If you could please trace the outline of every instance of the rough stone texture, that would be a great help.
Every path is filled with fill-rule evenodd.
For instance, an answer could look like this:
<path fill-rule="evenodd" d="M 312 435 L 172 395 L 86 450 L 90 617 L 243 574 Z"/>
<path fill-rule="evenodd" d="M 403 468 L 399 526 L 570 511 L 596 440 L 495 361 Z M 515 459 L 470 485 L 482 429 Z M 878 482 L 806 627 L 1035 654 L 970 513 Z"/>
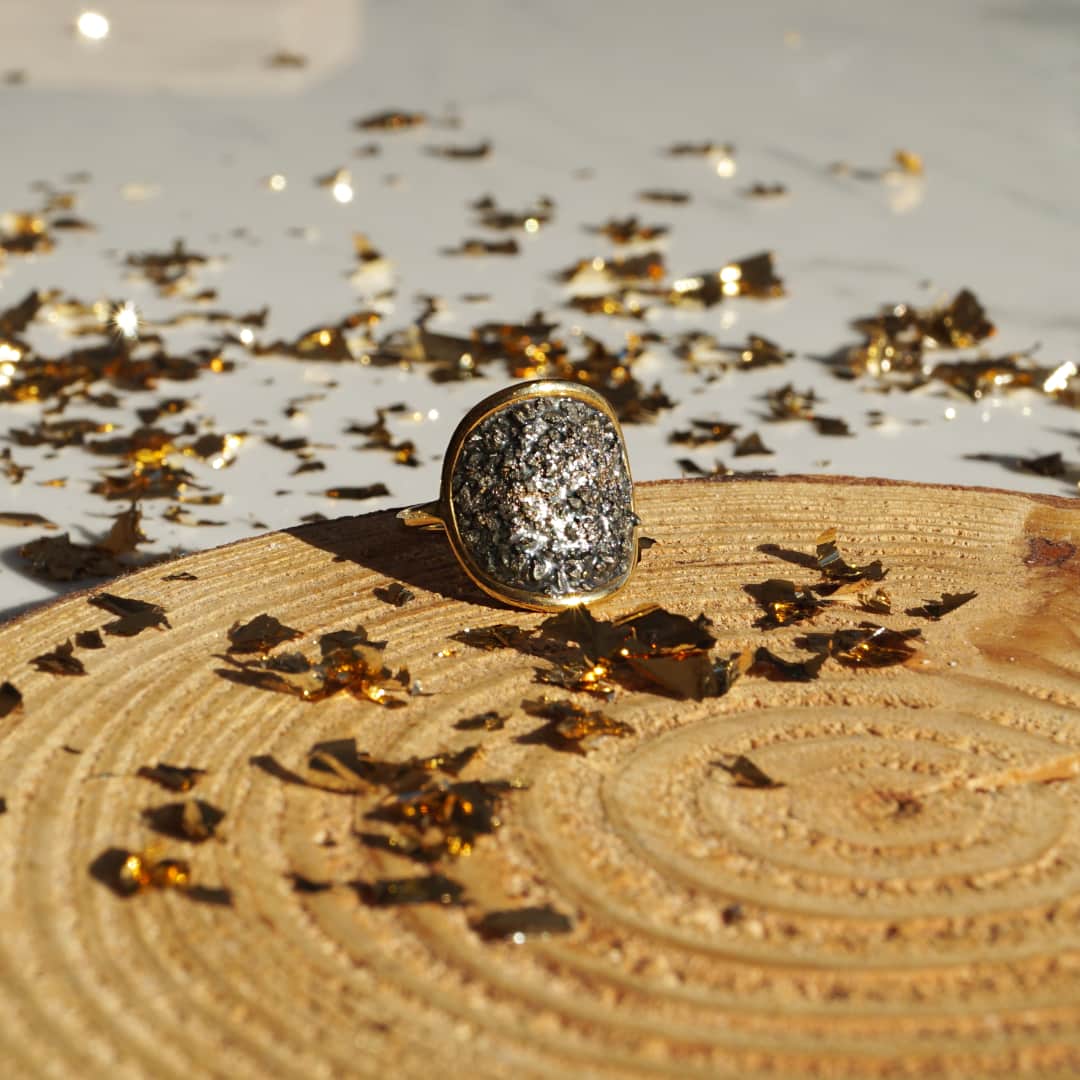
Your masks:
<path fill-rule="evenodd" d="M 502 585 L 553 596 L 598 590 L 626 576 L 634 557 L 633 531 L 636 519 L 631 508 L 632 482 L 624 464 L 620 435 L 609 417 L 585 401 L 569 398 L 538 398 L 505 407 L 484 420 L 465 440 L 453 477 L 452 494 L 460 535 L 477 565 Z"/>

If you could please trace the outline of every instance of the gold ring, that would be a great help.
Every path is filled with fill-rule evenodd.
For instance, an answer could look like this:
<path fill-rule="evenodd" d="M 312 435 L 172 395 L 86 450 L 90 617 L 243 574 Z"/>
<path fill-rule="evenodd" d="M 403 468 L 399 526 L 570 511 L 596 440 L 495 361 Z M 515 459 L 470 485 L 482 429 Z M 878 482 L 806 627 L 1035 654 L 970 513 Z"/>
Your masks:
<path fill-rule="evenodd" d="M 444 458 L 439 500 L 400 511 L 398 516 L 407 526 L 444 530 L 463 569 L 482 590 L 506 604 L 537 611 L 553 611 L 606 599 L 627 584 L 638 558 L 639 526 L 626 447 L 616 415 L 606 400 L 593 389 L 563 380 L 533 380 L 493 394 L 469 411 L 455 430 Z"/>

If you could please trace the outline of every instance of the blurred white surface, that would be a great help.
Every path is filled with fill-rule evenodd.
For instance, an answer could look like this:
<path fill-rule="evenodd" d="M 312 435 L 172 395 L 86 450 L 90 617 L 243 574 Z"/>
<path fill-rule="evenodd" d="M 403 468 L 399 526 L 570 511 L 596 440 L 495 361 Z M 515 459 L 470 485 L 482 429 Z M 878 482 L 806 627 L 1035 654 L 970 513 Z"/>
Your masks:
<path fill-rule="evenodd" d="M 1080 461 L 1080 416 L 1030 393 L 970 402 L 934 390 L 886 396 L 834 378 L 818 359 L 858 340 L 849 321 L 901 300 L 930 305 L 966 287 L 975 291 L 999 329 L 987 346 L 992 355 L 1038 346 L 1040 363 L 1080 362 L 1080 6 L 1062 2 L 865 3 L 716 5 L 694 3 L 288 2 L 102 3 L 110 34 L 91 42 L 74 32 L 79 5 L 8 0 L 0 9 L 0 212 L 36 206 L 35 180 L 71 190 L 64 178 L 86 170 L 77 210 L 97 231 L 62 235 L 53 253 L 8 259 L 0 272 L 0 311 L 34 288 L 63 290 L 82 299 L 131 299 L 151 320 L 185 307 L 127 279 L 126 253 L 166 250 L 176 238 L 216 259 L 199 284 L 219 290 L 214 306 L 239 312 L 270 305 L 265 339 L 289 338 L 366 306 L 379 283 L 354 282 L 353 232 L 364 232 L 391 263 L 396 292 L 379 331 L 414 323 L 428 294 L 448 302 L 430 328 L 459 333 L 484 320 L 519 321 L 538 311 L 618 347 L 643 324 L 569 311 L 555 271 L 610 247 L 583 227 L 632 213 L 671 227 L 665 254 L 676 277 L 770 248 L 790 295 L 781 301 L 736 300 L 700 313 L 665 312 L 643 327 L 669 333 L 701 328 L 736 344 L 757 332 L 798 353 L 785 367 L 733 374 L 705 385 L 661 344 L 637 365 L 642 382 L 660 381 L 678 407 L 626 432 L 636 479 L 675 476 L 685 451 L 666 438 L 693 417 L 716 417 L 758 430 L 775 455 L 732 460 L 728 444 L 692 454 L 700 464 L 880 476 L 1076 495 L 1076 482 L 1021 474 L 964 455 L 1053 453 Z M 230 468 L 186 464 L 227 498 L 204 512 L 223 526 L 191 528 L 161 520 L 167 502 L 144 504 L 148 551 L 192 550 L 296 522 L 306 513 L 358 513 L 435 497 L 441 451 L 462 412 L 508 380 L 500 375 L 437 387 L 423 373 L 248 357 L 236 348 L 237 372 L 127 396 L 120 412 L 76 403 L 67 412 L 134 427 L 133 409 L 173 395 L 196 399 L 188 417 L 213 430 L 249 432 Z M 119 508 L 88 493 L 104 461 L 78 450 L 12 447 L 16 460 L 32 469 L 18 486 L 0 477 L 0 511 L 40 512 L 80 539 L 101 534 Z M 518 257 L 449 258 L 440 250 L 483 232 L 468 204 L 488 191 L 510 208 L 555 199 L 555 221 L 534 235 L 520 234 Z M 827 413 L 847 419 L 855 438 L 821 437 L 807 424 L 763 424 L 761 394 L 786 382 L 818 391 Z M 47 598 L 63 586 L 28 578 L 16 549 L 39 532 L 0 526 L 0 616 Z M 423 468 L 402 468 L 342 429 L 394 401 L 410 406 L 390 427 L 417 444 Z M 830 162 L 881 170 L 900 146 L 923 155 L 926 177 L 889 184 L 831 174 Z M 355 118 L 394 107 L 462 120 L 388 135 L 353 130 Z M 295 459 L 261 442 L 259 431 L 321 442 L 326 471 L 289 477 Z M 725 179 L 705 160 L 664 155 L 673 141 L 733 142 L 738 171 Z M 382 481 L 392 495 L 369 503 L 334 502 L 318 494 L 331 486 Z M 440 160 L 425 148 L 488 139 L 495 149 L 483 162 Z M 343 166 L 351 170 L 354 199 L 342 205 L 314 180 Z M 0 405 L 0 434 L 42 418 L 40 405 Z M 635 195 L 646 188 L 680 188 L 693 194 L 688 206 L 645 205 Z M 199 325 L 165 332 L 172 352 L 208 342 L 213 331 Z M 753 181 L 787 185 L 784 201 L 749 200 L 740 193 Z M 66 351 L 73 344 L 36 327 L 30 336 L 44 353 Z M 282 414 L 290 398 L 326 389 L 291 420 Z M 271 66 L 277 53 L 305 55 L 306 67 Z M 262 181 L 280 172 L 288 184 L 276 193 Z M 356 148 L 375 142 L 379 155 L 355 157 Z M 461 302 L 467 293 L 491 294 L 485 304 Z M 66 476 L 65 489 L 40 485 Z"/>

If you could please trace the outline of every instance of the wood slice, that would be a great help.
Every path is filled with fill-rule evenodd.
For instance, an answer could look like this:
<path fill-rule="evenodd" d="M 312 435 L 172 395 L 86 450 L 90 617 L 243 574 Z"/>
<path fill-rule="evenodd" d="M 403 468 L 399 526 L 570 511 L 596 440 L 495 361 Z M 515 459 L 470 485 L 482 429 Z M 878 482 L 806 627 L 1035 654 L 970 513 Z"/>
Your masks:
<path fill-rule="evenodd" d="M 538 661 L 509 649 L 482 651 L 449 640 L 461 628 L 542 620 L 488 603 L 459 572 L 442 536 L 403 530 L 386 512 L 272 534 L 134 573 L 108 590 L 164 606 L 172 626 L 76 651 L 89 674 L 70 678 L 33 671 L 28 660 L 112 618 L 77 594 L 0 628 L 0 674 L 21 689 L 25 705 L 0 721 L 0 1031 L 7 1075 L 301 1077 L 361 1075 L 846 1077 L 1075 1075 L 1080 1066 L 1080 780 L 968 783 L 1057 760 L 1080 748 L 1080 511 L 1073 502 L 1001 492 L 841 479 L 643 484 L 639 505 L 652 546 L 626 591 L 597 610 L 612 615 L 651 602 L 712 620 L 720 654 L 762 644 L 791 657 L 808 626 L 756 629 L 760 610 L 742 586 L 770 578 L 817 579 L 796 561 L 833 524 L 850 559 L 884 561 L 895 614 L 875 617 L 892 628 L 923 627 L 923 649 L 902 667 L 855 671 L 828 660 L 815 681 L 794 684 L 748 674 L 725 696 L 697 702 L 623 689 L 605 711 L 634 728 L 632 737 L 599 739 L 581 755 L 520 739 L 539 726 L 519 705 L 547 690 L 533 681 Z M 288 783 L 315 742 L 343 738 L 390 760 L 483 743 L 463 778 L 510 778 L 523 785 L 505 798 L 502 827 L 441 869 L 465 888 L 465 903 L 372 907 L 347 883 L 428 873 L 406 857 L 358 841 L 376 799 Z M 362 623 L 426 692 L 394 710 L 342 695 L 314 704 L 222 678 L 228 629 L 265 611 L 313 637 Z M 197 885 L 231 890 L 232 904 L 201 903 L 178 890 L 147 890 L 125 900 L 89 871 L 104 852 L 142 849 L 155 839 L 141 812 L 179 798 L 134 774 L 155 761 L 207 769 L 191 793 L 225 811 L 217 837 L 203 844 L 167 840 L 169 854 L 188 859 Z M 571 932 L 516 944 L 483 940 L 469 925 L 489 911 L 548 904 L 573 919 Z M 762 791 L 735 785 L 716 760 L 743 753 L 785 786 Z M 927 599 L 974 590 L 978 597 L 935 623 L 902 613 Z M 458 731 L 455 722 L 492 708 L 510 715 L 503 731 Z M 835 606 L 815 617 L 814 633 L 850 626 L 866 616 Z M 372 590 L 396 579 L 417 594 L 402 608 L 377 599 Z M 296 891 L 291 874 L 337 885 L 320 892 Z"/>

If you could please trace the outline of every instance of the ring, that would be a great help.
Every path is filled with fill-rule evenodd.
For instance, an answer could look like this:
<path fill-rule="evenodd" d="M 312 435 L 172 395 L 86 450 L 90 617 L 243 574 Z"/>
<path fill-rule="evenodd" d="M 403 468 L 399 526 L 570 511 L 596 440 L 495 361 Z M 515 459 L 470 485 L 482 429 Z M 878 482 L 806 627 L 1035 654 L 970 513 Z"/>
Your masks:
<path fill-rule="evenodd" d="M 457 560 L 471 579 L 490 596 L 510 605 L 536 611 L 553 611 L 607 599 L 626 584 L 638 559 L 639 526 L 626 448 L 617 417 L 609 404 L 598 392 L 570 381 L 536 380 L 515 385 L 481 401 L 464 417 L 453 434 L 444 459 L 439 500 L 400 511 L 398 516 L 407 526 L 445 530 Z"/>

